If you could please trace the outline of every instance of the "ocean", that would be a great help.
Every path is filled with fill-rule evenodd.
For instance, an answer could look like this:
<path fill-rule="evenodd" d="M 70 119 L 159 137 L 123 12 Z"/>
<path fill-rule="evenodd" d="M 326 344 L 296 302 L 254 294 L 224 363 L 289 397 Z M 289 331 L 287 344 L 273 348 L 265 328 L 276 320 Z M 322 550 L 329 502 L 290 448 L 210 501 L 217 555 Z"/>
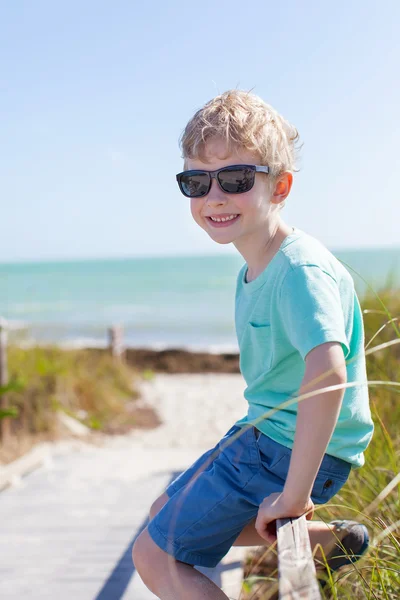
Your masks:
<path fill-rule="evenodd" d="M 67 347 L 104 347 L 107 343 L 107 329 L 113 325 L 122 325 L 125 346 L 161 349 L 175 347 L 214 352 L 237 351 L 234 321 L 234 297 L 237 273 L 244 263 L 241 255 L 233 255 L 150 258 L 141 258 L 0 264 L 0 316 L 8 320 L 11 338 L 27 345 L 35 343 L 43 344 L 52 343 Z M 343 261 L 354 279 L 356 290 L 361 300 L 367 286 L 363 279 L 377 291 L 387 283 L 400 289 L 400 248 L 365 250 L 332 251 L 337 258 Z"/>

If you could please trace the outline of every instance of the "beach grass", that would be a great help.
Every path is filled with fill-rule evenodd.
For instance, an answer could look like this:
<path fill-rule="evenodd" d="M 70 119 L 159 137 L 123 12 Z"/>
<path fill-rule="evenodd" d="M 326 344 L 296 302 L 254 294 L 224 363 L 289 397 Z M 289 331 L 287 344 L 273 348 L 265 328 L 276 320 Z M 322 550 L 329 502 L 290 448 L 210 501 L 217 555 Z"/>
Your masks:
<path fill-rule="evenodd" d="M 337 573 L 330 573 L 328 568 L 326 577 L 329 582 L 324 593 L 326 598 L 339 599 L 366 599 L 393 600 L 400 597 L 400 368 L 400 293 L 387 288 L 376 294 L 372 291 L 368 292 L 361 302 L 364 317 L 367 369 L 371 407 L 375 428 L 374 436 L 365 453 L 365 463 L 363 467 L 352 471 L 348 481 L 331 502 L 316 510 L 314 519 L 329 522 L 335 519 L 347 519 L 356 520 L 365 524 L 370 532 L 370 549 L 362 559 L 342 569 Z M 258 600 L 270 598 L 276 584 L 277 571 L 271 559 L 272 550 L 260 549 L 250 550 L 247 555 L 242 600 Z"/>
<path fill-rule="evenodd" d="M 52 347 L 39 347 L 23 348 L 10 344 L 8 351 L 9 388 L 6 393 L 12 435 L 9 441 L 15 450 L 16 440 L 21 442 L 21 449 L 25 449 L 23 439 L 58 439 L 60 431 L 60 424 L 57 415 L 61 412 L 79 421 L 91 430 L 106 432 L 124 432 L 137 424 L 138 416 L 135 406 L 138 394 L 135 388 L 135 378 L 137 373 L 123 361 L 114 359 L 108 352 L 90 349 L 68 350 Z M 10 458 L 14 452 L 4 446 L 0 446 L 2 461 L 11 451 Z"/>

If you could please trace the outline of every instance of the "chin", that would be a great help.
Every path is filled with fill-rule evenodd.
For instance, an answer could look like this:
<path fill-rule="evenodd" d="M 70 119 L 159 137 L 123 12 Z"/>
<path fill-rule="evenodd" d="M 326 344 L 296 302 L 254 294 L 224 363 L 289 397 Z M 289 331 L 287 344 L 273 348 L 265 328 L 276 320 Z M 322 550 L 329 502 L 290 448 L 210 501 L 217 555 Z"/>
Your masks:
<path fill-rule="evenodd" d="M 229 239 L 225 240 L 215 239 L 214 237 L 210 236 L 212 240 L 218 244 L 223 245 L 225 245 L 233 243 L 234 241 L 233 239 Z"/>

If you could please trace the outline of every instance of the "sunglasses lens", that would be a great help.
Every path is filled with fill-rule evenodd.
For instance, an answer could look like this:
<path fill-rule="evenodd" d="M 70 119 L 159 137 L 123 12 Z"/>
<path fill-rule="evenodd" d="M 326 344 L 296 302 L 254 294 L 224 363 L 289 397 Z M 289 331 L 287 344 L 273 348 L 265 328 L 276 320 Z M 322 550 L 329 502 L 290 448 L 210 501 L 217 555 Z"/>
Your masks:
<path fill-rule="evenodd" d="M 253 187 L 254 183 L 255 170 L 250 168 L 244 167 L 245 168 L 228 169 L 221 171 L 218 175 L 219 182 L 223 190 L 228 193 L 243 193 L 249 191 Z"/>
<path fill-rule="evenodd" d="M 209 190 L 210 176 L 206 173 L 198 172 L 200 173 L 189 173 L 181 175 L 179 179 L 179 182 L 182 192 L 186 195 L 190 197 L 201 197 L 206 195 Z"/>

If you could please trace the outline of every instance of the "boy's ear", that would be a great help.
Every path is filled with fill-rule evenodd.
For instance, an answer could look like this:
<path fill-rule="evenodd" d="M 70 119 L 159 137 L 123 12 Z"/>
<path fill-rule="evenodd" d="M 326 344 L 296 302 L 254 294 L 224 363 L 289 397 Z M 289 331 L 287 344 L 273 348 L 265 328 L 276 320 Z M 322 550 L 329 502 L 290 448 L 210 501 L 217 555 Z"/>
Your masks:
<path fill-rule="evenodd" d="M 277 204 L 281 203 L 289 194 L 292 186 L 293 180 L 293 174 L 288 171 L 281 174 L 277 179 L 275 183 L 275 187 L 273 193 L 271 197 L 271 202 Z"/>

